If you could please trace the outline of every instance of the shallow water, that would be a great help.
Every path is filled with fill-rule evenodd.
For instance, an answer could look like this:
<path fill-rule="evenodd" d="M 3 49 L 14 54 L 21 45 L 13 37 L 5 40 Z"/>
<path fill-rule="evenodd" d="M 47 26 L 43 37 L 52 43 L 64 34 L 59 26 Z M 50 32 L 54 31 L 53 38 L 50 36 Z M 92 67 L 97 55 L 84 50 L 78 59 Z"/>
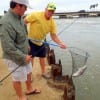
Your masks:
<path fill-rule="evenodd" d="M 90 56 L 88 59 L 87 64 L 87 69 L 83 75 L 79 77 L 73 78 L 76 89 L 76 100 L 99 100 L 100 98 L 100 43 L 99 45 L 100 37 L 100 18 L 79 18 L 77 19 L 56 19 L 58 33 L 60 38 L 61 39 L 66 43 L 68 47 L 73 47 L 79 48 L 88 52 Z M 71 56 L 69 52 L 69 48 L 67 50 L 63 50 L 58 47 L 52 46 L 50 47 L 55 50 L 56 58 L 56 62 L 58 62 L 58 59 L 61 59 L 63 67 L 63 73 L 64 75 L 67 74 L 71 75 L 72 71 L 72 61 Z M 50 40 L 49 36 L 48 35 L 48 40 Z"/>

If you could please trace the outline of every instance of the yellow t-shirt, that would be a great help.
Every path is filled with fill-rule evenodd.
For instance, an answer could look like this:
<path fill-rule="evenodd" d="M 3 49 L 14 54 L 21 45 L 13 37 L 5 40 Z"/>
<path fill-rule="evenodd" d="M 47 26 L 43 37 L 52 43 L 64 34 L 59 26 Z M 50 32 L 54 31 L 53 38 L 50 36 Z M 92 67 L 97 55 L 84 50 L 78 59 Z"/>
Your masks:
<path fill-rule="evenodd" d="M 41 41 L 45 41 L 43 40 L 47 37 L 45 36 L 49 33 L 52 34 L 56 34 L 56 28 L 55 23 L 53 19 L 54 18 L 49 18 L 51 19 L 47 20 L 44 15 L 44 12 L 34 12 L 32 13 L 27 16 L 26 17 L 25 19 L 27 20 L 29 24 L 28 25 L 28 38 L 30 38 L 34 40 Z M 38 45 L 41 45 L 41 43 L 33 41 L 31 41 Z"/>

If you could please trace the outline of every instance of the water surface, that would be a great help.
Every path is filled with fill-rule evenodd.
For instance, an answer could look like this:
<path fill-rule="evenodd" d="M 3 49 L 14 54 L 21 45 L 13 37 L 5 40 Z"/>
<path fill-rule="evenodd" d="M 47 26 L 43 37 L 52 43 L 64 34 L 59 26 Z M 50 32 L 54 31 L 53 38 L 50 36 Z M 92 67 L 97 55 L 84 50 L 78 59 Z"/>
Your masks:
<path fill-rule="evenodd" d="M 100 41 L 100 18 L 79 18 L 77 19 L 56 19 L 58 33 L 59 38 L 63 40 L 67 45 L 69 47 L 76 47 L 86 51 L 90 54 L 90 56 L 87 63 L 87 67 L 88 67 L 84 74 L 82 76 L 75 78 L 73 78 L 76 89 L 76 100 L 100 100 Z M 63 67 L 63 74 L 67 74 L 71 75 L 72 71 L 72 61 L 71 56 L 68 49 L 67 50 L 63 50 L 58 47 L 51 46 L 51 48 L 55 49 L 56 57 L 56 62 L 58 62 L 58 59 L 61 59 Z M 49 36 L 47 37 L 49 38 Z M 49 40 L 51 39 L 47 39 Z"/>

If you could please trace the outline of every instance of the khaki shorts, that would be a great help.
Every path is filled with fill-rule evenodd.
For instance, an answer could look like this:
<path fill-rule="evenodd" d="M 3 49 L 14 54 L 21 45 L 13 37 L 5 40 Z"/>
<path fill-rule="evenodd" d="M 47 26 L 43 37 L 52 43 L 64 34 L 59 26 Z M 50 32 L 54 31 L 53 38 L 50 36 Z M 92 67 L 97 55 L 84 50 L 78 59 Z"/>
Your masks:
<path fill-rule="evenodd" d="M 4 63 L 6 63 L 10 72 L 11 72 L 15 69 L 16 69 L 11 75 L 12 75 L 13 82 L 14 81 L 18 81 L 22 82 L 27 80 L 27 74 L 31 73 L 32 71 L 32 66 L 31 62 L 25 65 L 21 66 L 20 67 L 18 66 L 20 65 L 18 65 L 12 61 L 7 59 L 4 59 Z M 20 68 L 17 69 L 16 68 L 18 67 L 19 67 Z"/>

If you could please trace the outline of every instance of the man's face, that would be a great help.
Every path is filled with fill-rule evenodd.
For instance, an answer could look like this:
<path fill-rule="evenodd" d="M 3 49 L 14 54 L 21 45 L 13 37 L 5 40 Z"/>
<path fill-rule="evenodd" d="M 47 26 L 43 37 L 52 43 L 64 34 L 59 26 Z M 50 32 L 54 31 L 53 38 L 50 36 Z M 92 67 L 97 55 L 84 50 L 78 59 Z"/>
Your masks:
<path fill-rule="evenodd" d="M 54 10 L 50 10 L 46 9 L 45 12 L 45 17 L 48 19 L 50 19 L 54 13 L 55 11 Z"/>
<path fill-rule="evenodd" d="M 24 5 L 20 6 L 20 4 L 18 8 L 19 10 L 19 14 L 20 16 L 24 15 L 24 14 L 27 9 L 28 8 Z"/>

